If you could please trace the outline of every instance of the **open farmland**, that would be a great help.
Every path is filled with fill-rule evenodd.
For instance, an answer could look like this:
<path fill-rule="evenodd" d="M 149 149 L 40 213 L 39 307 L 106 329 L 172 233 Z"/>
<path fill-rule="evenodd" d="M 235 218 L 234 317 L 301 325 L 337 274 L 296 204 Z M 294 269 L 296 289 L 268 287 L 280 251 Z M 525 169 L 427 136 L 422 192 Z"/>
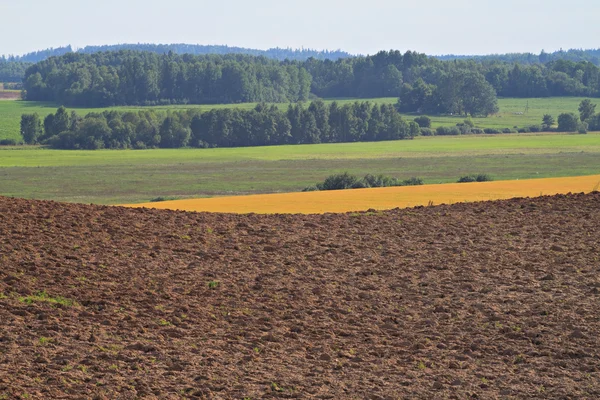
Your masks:
<path fill-rule="evenodd" d="M 600 175 L 578 177 L 554 178 L 514 181 L 504 181 L 473 183 L 458 183 L 433 185 L 342 190 L 225 197 L 167 201 L 133 205 L 129 206 L 188 211 L 198 211 L 232 213 L 300 213 L 307 214 L 331 212 L 335 213 L 370 209 L 381 210 L 428 205 L 451 204 L 459 202 L 468 202 L 548 195 L 597 191 L 600 187 Z"/>
<path fill-rule="evenodd" d="M 122 203 L 147 202 L 158 196 L 185 198 L 208 196 L 298 191 L 323 179 L 330 174 L 347 171 L 354 174 L 379 173 L 405 178 L 418 175 L 428 183 L 455 182 L 460 176 L 472 173 L 489 173 L 496 179 L 525 179 L 564 176 L 590 175 L 599 173 L 600 135 L 509 135 L 473 137 L 448 137 L 424 138 L 412 141 L 294 146 L 282 146 L 229 149 L 191 149 L 124 151 L 60 151 L 40 149 L 0 149 L 0 193 L 11 196 L 76 202 L 117 204 Z"/>
<path fill-rule="evenodd" d="M 441 398 L 600 398 L 600 321 L 598 314 L 600 259 L 600 193 L 444 206 L 354 214 L 242 216 L 79 205 L 0 198 L 0 395 L 4 398 L 303 398 L 432 398 L 434 394 Z"/>
<path fill-rule="evenodd" d="M 569 112 L 577 113 L 578 106 L 583 99 L 578 97 L 558 97 L 556 98 L 533 98 L 529 99 L 509 98 L 497 100 L 501 111 L 498 114 L 484 118 L 473 118 L 474 123 L 479 127 L 486 128 L 511 128 L 515 126 L 524 127 L 541 124 L 543 114 L 551 114 L 556 118 L 560 113 Z M 11 139 L 20 140 L 19 125 L 22 113 L 37 113 L 43 118 L 47 115 L 55 112 L 59 105 L 53 103 L 39 102 L 15 101 L 17 102 L 0 102 L 0 139 Z M 244 103 L 242 104 L 193 105 L 142 107 L 87 108 L 69 108 L 82 115 L 92 112 L 100 112 L 108 109 L 121 111 L 151 109 L 158 110 L 173 110 L 196 109 L 207 111 L 211 109 L 232 108 L 253 109 L 257 103 Z M 433 127 L 442 126 L 452 126 L 463 121 L 465 116 L 431 116 Z M 335 99 L 338 103 L 343 104 L 358 101 L 369 101 L 379 104 L 396 104 L 397 98 L 379 98 L 377 99 Z M 405 115 L 405 119 L 413 119 L 415 115 Z M 288 104 L 277 104 L 281 108 L 287 108 Z M 326 104 L 335 100 L 325 100 Z M 524 110 L 529 106 L 526 114 Z"/>
<path fill-rule="evenodd" d="M 495 180 L 525 179 L 568 176 L 592 175 L 600 173 L 600 134 L 579 135 L 544 134 L 540 135 L 493 135 L 421 138 L 410 141 L 260 147 L 246 148 L 212 149 L 64 151 L 35 148 L 0 148 L 0 195 L 88 203 L 118 204 L 147 202 L 157 197 L 185 198 L 299 191 L 324 179 L 329 175 L 346 171 L 359 176 L 367 174 L 383 174 L 403 179 L 416 176 L 431 184 L 454 182 L 461 176 L 476 173 L 490 174 Z"/>

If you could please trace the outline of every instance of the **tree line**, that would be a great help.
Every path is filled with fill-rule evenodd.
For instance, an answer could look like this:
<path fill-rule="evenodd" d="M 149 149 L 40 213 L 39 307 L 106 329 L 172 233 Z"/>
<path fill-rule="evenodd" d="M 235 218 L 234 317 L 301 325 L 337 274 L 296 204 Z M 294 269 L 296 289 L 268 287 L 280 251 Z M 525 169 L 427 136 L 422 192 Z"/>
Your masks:
<path fill-rule="evenodd" d="M 197 147 L 228 147 L 371 141 L 409 139 L 421 134 L 417 122 L 404 120 L 393 105 L 380 105 L 364 102 L 341 105 L 335 102 L 328 105 L 321 101 L 313 101 L 307 108 L 300 104 L 290 104 L 285 111 L 273 105 L 259 104 L 252 110 L 243 110 L 234 108 L 216 109 L 201 113 L 197 110 L 170 111 L 166 112 L 150 110 L 132 112 L 105 111 L 101 113 L 90 113 L 83 117 L 62 107 L 42 120 L 38 114 L 23 114 L 21 120 L 21 132 L 25 142 L 31 144 L 40 143 L 61 149 L 126 149 Z"/>
<path fill-rule="evenodd" d="M 250 102 L 294 102 L 307 100 L 310 90 L 311 78 L 305 69 L 295 63 L 281 63 L 261 57 L 241 55 L 207 56 L 177 55 L 173 53 L 159 55 L 148 52 L 121 51 L 95 53 L 91 55 L 73 53 L 40 62 L 27 69 L 24 85 L 27 100 L 52 101 L 67 105 L 92 107 L 120 105 L 132 105 L 229 103 Z"/>
<path fill-rule="evenodd" d="M 600 68 L 588 61 L 553 60 L 547 63 L 530 65 L 500 61 L 451 60 L 444 61 L 415 52 L 384 51 L 372 56 L 344 58 L 334 61 L 311 58 L 306 61 L 279 61 L 248 55 L 178 55 L 174 53 L 159 54 L 129 50 L 88 54 L 72 53 L 42 61 L 28 68 L 25 75 L 26 100 L 53 101 L 64 105 L 93 107 L 119 105 L 182 104 L 188 103 L 203 104 L 251 102 L 294 102 L 308 99 L 309 95 L 321 98 L 351 97 L 356 98 L 399 97 L 403 111 L 446 113 L 487 114 L 495 112 L 495 96 L 516 97 L 577 96 L 600 97 Z"/>

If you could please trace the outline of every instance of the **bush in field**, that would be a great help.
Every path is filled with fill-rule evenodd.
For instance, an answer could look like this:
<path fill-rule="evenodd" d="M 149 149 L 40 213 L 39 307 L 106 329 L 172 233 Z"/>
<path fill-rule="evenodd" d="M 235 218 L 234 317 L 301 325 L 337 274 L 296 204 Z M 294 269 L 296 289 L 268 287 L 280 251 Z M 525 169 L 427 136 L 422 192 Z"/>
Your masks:
<path fill-rule="evenodd" d="M 424 136 L 434 136 L 436 131 L 430 128 L 421 128 L 421 135 Z"/>
<path fill-rule="evenodd" d="M 497 129 L 493 128 L 485 128 L 484 131 L 484 133 L 489 134 L 497 134 L 501 133 L 501 131 Z"/>
<path fill-rule="evenodd" d="M 550 128 L 544 128 L 544 126 L 540 125 L 533 125 L 528 128 L 530 132 L 542 132 L 546 130 L 546 131 Z"/>
<path fill-rule="evenodd" d="M 423 185 L 422 179 L 414 177 L 402 181 L 396 178 L 382 175 L 377 175 L 367 174 L 364 178 L 360 179 L 347 173 L 329 176 L 323 183 L 312 185 L 303 189 L 304 192 L 324 190 L 337 190 L 350 189 L 367 188 L 386 187 Z"/>
<path fill-rule="evenodd" d="M 431 128 L 431 120 L 429 117 L 425 116 L 419 116 L 414 119 L 414 123 L 415 122 L 422 128 Z"/>
<path fill-rule="evenodd" d="M 461 130 L 457 127 L 453 127 L 441 126 L 436 129 L 436 135 L 441 136 L 455 135 L 459 135 L 461 134 Z"/>
<path fill-rule="evenodd" d="M 457 182 L 460 183 L 481 182 L 493 181 L 493 180 L 489 175 L 485 174 L 480 174 L 476 175 L 469 175 L 461 177 Z"/>
<path fill-rule="evenodd" d="M 543 116 L 542 123 L 543 130 L 548 131 L 552 128 L 551 127 L 555 124 L 554 116 L 553 118 L 550 114 L 546 114 Z"/>
<path fill-rule="evenodd" d="M 574 132 L 578 131 L 580 121 L 579 120 L 575 113 L 561 113 L 558 118 L 558 132 Z"/>
<path fill-rule="evenodd" d="M 346 172 L 342 174 L 332 175 L 326 178 L 322 185 L 321 190 L 336 190 L 349 189 L 353 187 L 358 181 L 356 177 Z"/>

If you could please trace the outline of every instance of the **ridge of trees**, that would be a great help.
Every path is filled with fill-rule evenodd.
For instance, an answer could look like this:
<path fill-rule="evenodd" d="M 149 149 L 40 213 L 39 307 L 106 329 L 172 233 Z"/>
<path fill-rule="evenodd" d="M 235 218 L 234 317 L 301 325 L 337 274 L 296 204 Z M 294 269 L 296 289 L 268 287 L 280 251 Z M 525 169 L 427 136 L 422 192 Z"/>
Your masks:
<path fill-rule="evenodd" d="M 26 70 L 24 85 L 27 100 L 53 101 L 65 105 L 92 107 L 118 105 L 140 105 L 194 103 L 198 104 L 252 102 L 293 102 L 306 100 L 310 94 L 320 98 L 356 98 L 399 97 L 401 110 L 409 112 L 462 113 L 474 115 L 486 115 L 495 112 L 495 97 L 600 96 L 600 68 L 590 62 L 552 61 L 545 64 L 526 65 L 503 62 L 477 62 L 473 60 L 444 61 L 415 52 L 384 51 L 372 56 L 346 58 L 337 60 L 277 61 L 249 55 L 180 55 L 123 50 L 115 52 L 102 52 L 89 55 L 76 53 L 51 58 L 31 66 Z"/>
<path fill-rule="evenodd" d="M 13 62 L 36 63 L 55 56 L 60 56 L 70 53 L 92 54 L 98 52 L 127 50 L 138 51 L 146 51 L 161 54 L 172 52 L 178 54 L 202 55 L 215 54 L 223 55 L 228 54 L 241 54 L 259 56 L 281 61 L 288 60 L 298 60 L 303 61 L 310 58 L 335 60 L 341 58 L 346 58 L 354 56 L 339 49 L 334 51 L 327 50 L 280 48 L 272 48 L 264 50 L 222 45 L 205 45 L 180 43 L 176 44 L 125 43 L 112 45 L 88 46 L 74 51 L 71 45 L 32 52 L 19 56 L 9 55 L 0 57 L 0 61 Z"/>
<path fill-rule="evenodd" d="M 585 61 L 600 66 L 600 48 L 596 49 L 578 49 L 560 50 L 548 53 L 543 50 L 539 54 L 529 53 L 511 53 L 483 55 L 455 55 L 451 54 L 435 56 L 437 58 L 444 61 L 462 60 L 469 59 L 475 60 L 481 62 L 499 61 L 512 63 L 527 64 L 544 64 L 553 61 L 563 60 L 577 62 Z"/>
<path fill-rule="evenodd" d="M 214 109 L 201 114 L 198 110 L 170 111 L 166 112 L 151 110 L 132 112 L 105 111 L 101 113 L 90 113 L 83 117 L 62 107 L 42 120 L 37 114 L 23 114 L 21 121 L 21 132 L 27 144 L 43 143 L 59 149 L 143 148 L 216 147 L 229 147 L 372 141 L 410 139 L 420 134 L 418 123 L 404 120 L 393 105 L 378 105 L 367 102 L 357 102 L 341 106 L 335 102 L 328 105 L 321 101 L 314 101 L 306 108 L 301 104 L 290 104 L 286 111 L 281 110 L 274 105 L 259 104 L 253 110 L 229 109 Z"/>

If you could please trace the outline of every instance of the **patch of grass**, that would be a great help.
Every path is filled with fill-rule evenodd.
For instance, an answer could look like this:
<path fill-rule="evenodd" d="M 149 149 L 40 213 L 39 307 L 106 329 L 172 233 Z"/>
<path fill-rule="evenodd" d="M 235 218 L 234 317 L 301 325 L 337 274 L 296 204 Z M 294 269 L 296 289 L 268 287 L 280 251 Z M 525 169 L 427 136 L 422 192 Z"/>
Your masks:
<path fill-rule="evenodd" d="M 456 178 L 472 171 L 484 171 L 498 180 L 523 179 L 600 174 L 600 135 L 537 134 L 525 135 L 514 135 L 439 137 L 426 137 L 403 141 L 259 147 L 245 148 L 73 151 L 51 150 L 33 147 L 0 147 L 0 194 L 7 196 L 85 203 L 114 204 L 146 202 L 151 198 L 189 198 L 298 191 L 331 175 L 345 172 L 362 177 L 368 172 L 403 179 L 409 176 L 420 176 L 425 184 L 456 182 Z"/>
<path fill-rule="evenodd" d="M 72 300 L 59 296 L 52 297 L 44 291 L 40 291 L 33 295 L 23 297 L 19 297 L 19 301 L 30 305 L 34 303 L 48 303 L 52 305 L 59 305 L 63 306 L 68 307 L 78 306 L 78 303 Z"/>
<path fill-rule="evenodd" d="M 38 341 L 39 345 L 44 346 L 53 342 L 53 339 L 45 337 L 40 337 Z"/>
<path fill-rule="evenodd" d="M 207 285 L 209 289 L 216 289 L 220 286 L 220 282 L 218 281 L 209 281 Z"/>

